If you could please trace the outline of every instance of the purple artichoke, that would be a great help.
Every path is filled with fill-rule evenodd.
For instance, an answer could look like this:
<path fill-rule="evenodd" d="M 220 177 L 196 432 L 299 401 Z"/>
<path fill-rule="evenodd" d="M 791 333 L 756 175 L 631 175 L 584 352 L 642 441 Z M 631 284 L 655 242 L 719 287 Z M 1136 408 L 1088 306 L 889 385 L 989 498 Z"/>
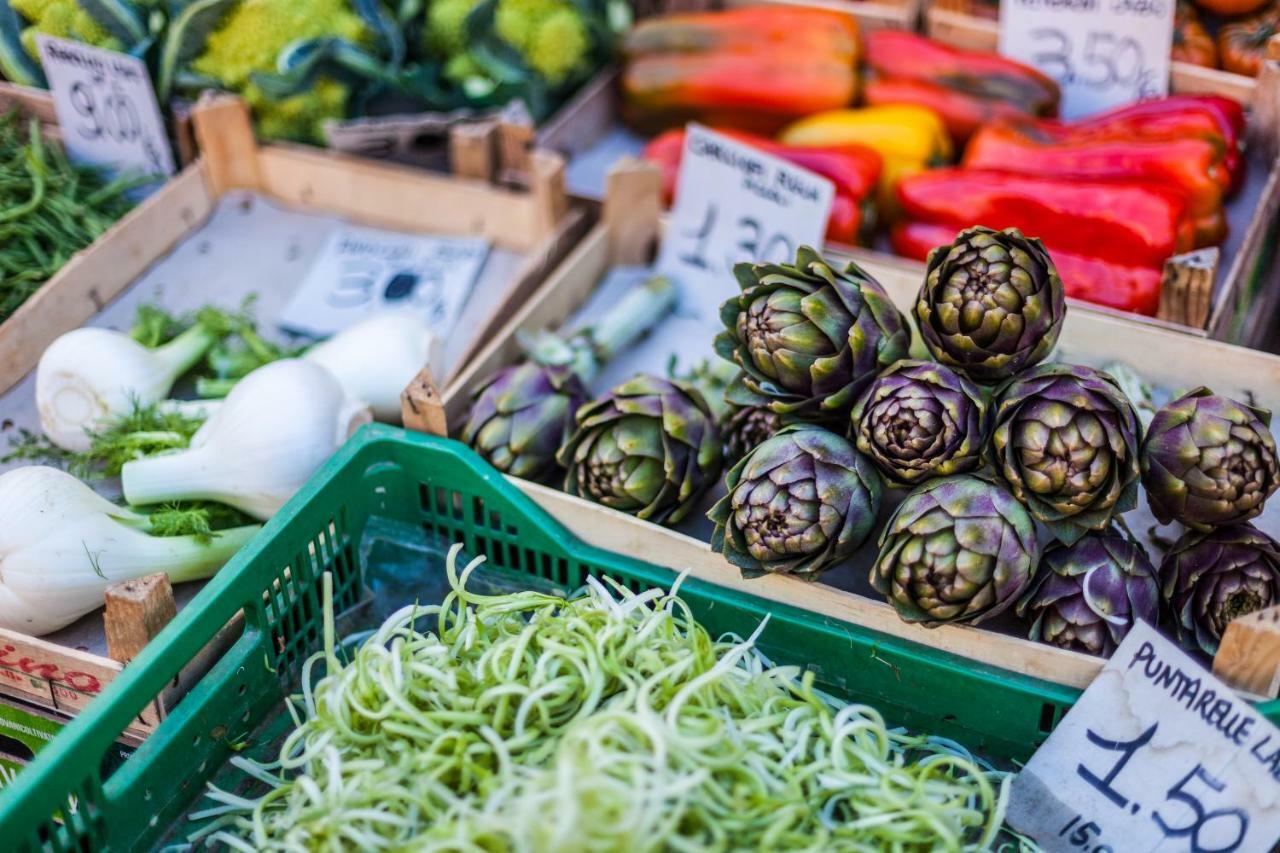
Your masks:
<path fill-rule="evenodd" d="M 979 387 L 948 367 L 932 362 L 904 360 L 896 363 L 879 375 L 859 400 L 851 415 L 853 436 L 858 449 L 872 460 L 890 483 L 911 487 L 932 478 L 968 472 L 981 467 L 985 428 L 985 402 Z"/>
<path fill-rule="evenodd" d="M 769 573 L 786 573 L 813 580 L 825 568 L 851 554 L 866 540 L 875 525 L 881 501 L 881 484 L 873 466 L 844 438 L 818 425 L 798 424 L 784 428 L 758 446 L 730 470 L 726 478 L 728 493 L 707 515 L 716 525 L 711 544 L 748 577 Z"/>
<path fill-rule="evenodd" d="M 928 257 L 926 276 L 913 310 L 925 345 L 936 360 L 963 372 L 979 382 L 999 382 L 1045 359 L 1056 344 L 1065 314 L 1064 286 L 1050 257 L 1038 239 L 1024 237 L 1017 229 L 995 230 L 978 226 L 960 232 L 952 244 L 934 249 Z"/>
<path fill-rule="evenodd" d="M 1105 529 L 1113 517 L 1136 506 L 1141 428 L 1135 409 L 1110 375 L 1087 367 L 1054 363 L 1037 366 L 1013 379 L 998 392 L 992 410 L 993 429 L 990 446 L 992 460 L 1015 495 L 1057 538 L 1070 545 L 1090 530 Z"/>
<path fill-rule="evenodd" d="M 712 414 L 700 393 L 687 383 L 639 374 L 577 410 L 575 431 L 560 449 L 556 459 L 566 468 L 565 491 L 657 523 L 676 523 L 685 517 L 722 471 L 722 441 Z"/>
<path fill-rule="evenodd" d="M 1158 411 L 1148 429 L 1141 460 L 1142 480 L 1154 515 L 1163 522 L 1176 521 L 1203 532 L 1217 526 L 1245 521 L 1259 515 L 1267 498 L 1276 490 L 1278 480 L 1276 446 L 1269 428 L 1270 413 L 1212 393 L 1207 388 L 1198 388 L 1176 399 Z"/>
<path fill-rule="evenodd" d="M 754 448 L 780 431 L 786 423 L 785 417 L 763 406 L 749 405 L 735 408 L 732 412 L 722 423 L 721 430 L 724 441 L 726 463 L 736 463 Z"/>
<path fill-rule="evenodd" d="M 879 558 L 870 573 L 871 584 L 886 597 L 904 620 L 931 626 L 947 622 L 981 623 L 1011 607 L 1029 583 L 1040 554 L 1034 524 L 1024 507 L 1003 487 L 977 475 L 968 474 L 930 481 L 909 494 L 881 533 Z"/>
<path fill-rule="evenodd" d="M 1090 533 L 1070 545 L 1057 544 L 1046 550 L 1030 587 L 1017 606 L 1017 615 L 1032 621 L 1029 639 L 1109 658 L 1137 618 L 1153 624 L 1157 622 L 1160 592 L 1156 571 L 1144 549 L 1136 542 L 1113 529 L 1100 533 Z"/>
<path fill-rule="evenodd" d="M 475 391 L 473 404 L 460 437 L 499 470 L 505 473 L 532 480 L 546 479 L 557 470 L 556 453 L 573 428 L 575 412 L 590 398 L 587 389 L 570 365 L 545 365 L 529 361 L 497 371 Z"/>
<path fill-rule="evenodd" d="M 1172 611 L 1179 640 L 1187 647 L 1197 646 L 1207 654 L 1214 655 L 1227 624 L 1236 618 L 1280 602 L 1280 544 L 1249 523 L 1224 526 L 1208 532 L 1192 531 L 1181 537 L 1167 553 L 1160 569 L 1161 591 Z"/>
<path fill-rule="evenodd" d="M 906 356 L 911 339 L 907 319 L 895 308 L 878 282 L 852 262 L 837 271 L 809 247 L 800 247 L 794 264 L 738 264 L 734 270 L 742 292 L 724 303 L 720 315 L 726 330 L 716 337 L 716 350 L 721 356 L 738 364 L 744 372 L 741 381 L 752 402 L 782 414 L 795 414 L 807 419 L 843 419 L 859 393 L 880 369 Z"/>

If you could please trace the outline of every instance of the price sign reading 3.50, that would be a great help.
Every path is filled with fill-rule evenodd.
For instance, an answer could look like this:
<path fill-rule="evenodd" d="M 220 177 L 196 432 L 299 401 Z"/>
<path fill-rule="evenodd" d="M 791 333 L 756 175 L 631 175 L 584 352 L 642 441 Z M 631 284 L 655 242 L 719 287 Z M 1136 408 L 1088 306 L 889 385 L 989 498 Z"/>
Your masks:
<path fill-rule="evenodd" d="M 1062 115 L 1071 118 L 1138 100 L 1167 94 L 1174 7 L 1174 0 L 1005 0 L 1001 3 L 1000 52 L 1036 67 L 1058 82 L 1063 92 Z"/>
<path fill-rule="evenodd" d="M 799 245 L 820 247 L 835 190 L 829 180 L 697 125 L 688 126 L 675 203 L 657 267 L 681 284 L 681 307 L 685 313 L 715 320 L 721 303 L 738 291 L 732 271 L 737 262 L 792 261 Z"/>
<path fill-rule="evenodd" d="M 1122 851 L 1184 851 L 1188 853 L 1245 853 L 1268 850 L 1280 835 L 1280 730 L 1265 720 L 1246 702 L 1144 622 L 1136 625 L 1105 668 L 1014 782 L 1008 822 L 1036 839 L 1046 850 L 1115 853 Z"/>

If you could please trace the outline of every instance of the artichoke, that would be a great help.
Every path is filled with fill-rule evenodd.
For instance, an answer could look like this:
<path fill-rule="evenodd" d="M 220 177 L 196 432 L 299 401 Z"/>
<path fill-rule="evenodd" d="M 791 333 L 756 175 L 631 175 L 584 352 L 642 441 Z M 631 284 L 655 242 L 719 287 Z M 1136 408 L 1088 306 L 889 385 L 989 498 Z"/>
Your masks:
<path fill-rule="evenodd" d="M 980 623 L 1008 609 L 1030 582 L 1039 554 L 1034 523 L 1023 506 L 1001 486 L 978 475 L 968 474 L 933 480 L 911 492 L 895 512 L 881 534 L 879 555 L 870 575 L 871 584 L 888 599 L 903 620 L 932 626 L 948 622 Z"/>
<path fill-rule="evenodd" d="M 1164 523 L 1174 520 L 1194 529 L 1206 531 L 1216 526 L 1241 522 L 1257 516 L 1277 486 L 1276 444 L 1269 429 L 1270 413 L 1212 393 L 1200 387 L 1181 396 L 1159 410 L 1149 426 L 1141 457 L 1142 480 L 1153 514 Z"/>
<path fill-rule="evenodd" d="M 575 412 L 590 398 L 587 389 L 570 365 L 545 365 L 529 361 L 499 371 L 483 383 L 474 394 L 474 401 L 460 439 L 471 446 L 500 471 L 526 479 L 543 480 L 557 470 L 556 453 L 573 428 Z"/>
<path fill-rule="evenodd" d="M 578 409 L 575 430 L 560 449 L 556 459 L 566 468 L 565 491 L 658 523 L 677 523 L 691 511 L 704 492 L 717 480 L 722 468 L 721 438 L 710 410 L 699 392 L 685 382 L 641 374 L 617 386 L 601 398 Z"/>
<path fill-rule="evenodd" d="M 763 406 L 748 405 L 738 407 L 723 421 L 721 430 L 724 443 L 724 451 L 726 463 L 735 463 L 743 458 L 746 454 L 782 429 L 787 424 L 784 417 Z"/>
<path fill-rule="evenodd" d="M 1221 527 L 1206 533 L 1193 531 L 1181 537 L 1167 553 L 1160 569 L 1162 596 L 1171 608 L 1179 641 L 1188 648 L 1197 646 L 1209 655 L 1214 655 L 1227 624 L 1237 617 L 1271 606 L 1280 600 L 1280 547 L 1273 539 L 1249 523 Z"/>
<path fill-rule="evenodd" d="M 994 463 L 1013 492 L 1056 537 L 1069 545 L 1089 531 L 1104 529 L 1114 516 L 1136 506 L 1141 428 L 1136 411 L 1110 374 L 1082 366 L 1053 363 L 1035 367 L 1004 385 L 993 402 L 990 452 Z"/>
<path fill-rule="evenodd" d="M 882 488 L 873 466 L 845 438 L 812 423 L 786 427 L 753 449 L 727 473 L 726 481 L 728 493 L 707 515 L 716 525 L 711 544 L 748 577 L 769 573 L 786 573 L 813 580 L 824 569 L 853 553 L 867 539 L 878 516 Z"/>
<path fill-rule="evenodd" d="M 995 230 L 978 226 L 960 232 L 952 244 L 934 249 L 928 257 L 926 277 L 916 301 L 915 315 L 924 344 L 936 360 L 962 371 L 979 382 L 996 383 L 1044 360 L 1057 342 L 1065 312 L 1063 284 L 1050 257 L 1039 239 L 1025 238 L 1017 229 Z"/>
<path fill-rule="evenodd" d="M 744 370 L 741 382 L 754 404 L 763 405 L 780 414 L 794 414 L 808 420 L 839 419 L 846 415 L 859 391 L 869 383 L 878 370 L 906 356 L 910 341 L 909 325 L 876 281 L 852 262 L 839 272 L 808 247 L 800 247 L 794 264 L 738 264 L 734 270 L 742 292 L 722 305 L 721 318 L 726 330 L 716 337 L 716 350 L 721 356 L 737 363 Z"/>
<path fill-rule="evenodd" d="M 1046 550 L 1030 587 L 1016 607 L 1019 616 L 1032 621 L 1029 639 L 1109 658 L 1136 620 L 1141 619 L 1154 625 L 1158 617 L 1160 590 L 1156 571 L 1144 549 L 1135 541 L 1112 528 L 1106 532 L 1089 534 L 1070 545 L 1057 544 Z"/>
<path fill-rule="evenodd" d="M 858 450 L 870 457 L 890 483 L 910 487 L 929 479 L 977 470 L 982 465 L 982 447 L 985 436 L 985 404 L 981 391 L 971 381 L 941 364 L 903 359 L 880 374 L 858 401 L 851 415 L 853 435 Z"/>

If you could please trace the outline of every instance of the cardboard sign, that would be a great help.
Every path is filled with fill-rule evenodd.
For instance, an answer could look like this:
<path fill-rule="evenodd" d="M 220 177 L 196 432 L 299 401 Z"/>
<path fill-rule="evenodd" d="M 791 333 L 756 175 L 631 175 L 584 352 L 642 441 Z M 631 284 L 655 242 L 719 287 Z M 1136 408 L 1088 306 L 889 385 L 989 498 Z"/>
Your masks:
<path fill-rule="evenodd" d="M 691 123 L 686 134 L 674 206 L 656 268 L 681 284 L 681 312 L 704 318 L 717 318 L 720 304 L 739 290 L 731 270 L 738 262 L 792 262 L 801 244 L 821 248 L 835 189 L 829 180 L 730 138 Z"/>
<path fill-rule="evenodd" d="M 143 61 L 133 56 L 41 34 L 37 39 L 39 51 L 67 151 L 73 159 L 121 171 L 131 171 L 149 175 L 172 175 L 175 169 L 173 157 L 147 69 Z"/>
<path fill-rule="evenodd" d="M 1187 853 L 1245 853 L 1268 850 L 1280 836 L 1280 730 L 1205 668 L 1149 625 L 1137 622 L 1101 672 L 1014 781 L 1007 821 L 1051 852 L 1116 853 L 1123 851 L 1183 851 Z"/>
<path fill-rule="evenodd" d="M 482 238 L 460 238 L 410 234 L 358 226 L 336 227 L 280 318 L 282 328 L 316 337 L 326 337 L 374 314 L 389 311 L 413 311 L 424 317 L 433 331 L 443 335 L 451 331 L 488 255 L 489 243 Z"/>
<path fill-rule="evenodd" d="M 1061 85 L 1063 98 L 1060 112 L 1064 118 L 1074 118 L 1143 99 L 1166 95 L 1168 91 L 1175 0 L 1001 0 L 999 49 L 1002 54 L 1036 67 Z"/>

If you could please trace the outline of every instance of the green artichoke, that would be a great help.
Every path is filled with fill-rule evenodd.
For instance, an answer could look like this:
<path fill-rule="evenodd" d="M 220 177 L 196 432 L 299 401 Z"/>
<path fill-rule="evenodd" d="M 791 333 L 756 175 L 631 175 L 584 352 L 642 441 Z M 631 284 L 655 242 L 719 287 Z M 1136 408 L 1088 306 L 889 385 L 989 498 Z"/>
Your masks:
<path fill-rule="evenodd" d="M 722 471 L 722 443 L 714 418 L 699 392 L 685 382 L 638 374 L 577 411 L 575 431 L 560 449 L 556 459 L 567 471 L 564 488 L 568 492 L 655 522 L 675 524 L 686 516 Z"/>
<path fill-rule="evenodd" d="M 859 399 L 852 413 L 852 431 L 858 450 L 869 456 L 890 483 L 910 487 L 932 478 L 968 472 L 981 467 L 983 442 L 985 438 L 985 403 L 981 391 L 974 383 L 945 366 L 931 362 L 902 360 L 881 373 Z"/>
<path fill-rule="evenodd" d="M 1017 229 L 995 230 L 978 226 L 960 232 L 952 244 L 934 249 L 928 257 L 926 277 L 916 301 L 915 316 L 924 343 L 936 360 L 963 372 L 979 382 L 996 383 L 1044 360 L 1057 343 L 1065 311 L 1063 284 L 1050 257 L 1038 238 L 1025 238 Z"/>
<path fill-rule="evenodd" d="M 711 544 L 748 577 L 769 573 L 786 573 L 813 580 L 824 569 L 853 553 L 867 539 L 878 516 L 882 488 L 873 466 L 846 439 L 818 425 L 798 424 L 786 427 L 753 449 L 726 476 L 727 493 L 707 515 L 716 525 Z"/>
<path fill-rule="evenodd" d="M 754 402 L 781 414 L 794 414 L 808 420 L 844 418 L 858 393 L 880 369 L 907 355 L 910 339 L 909 326 L 877 282 L 852 262 L 839 272 L 808 247 L 800 247 L 794 264 L 738 264 L 734 270 L 742 292 L 724 303 L 720 315 L 726 330 L 716 337 L 716 350 L 721 356 L 737 363 L 743 370 L 742 383 Z"/>
<path fill-rule="evenodd" d="M 473 404 L 460 437 L 502 472 L 531 480 L 542 480 L 557 471 L 556 452 L 573 429 L 576 410 L 590 398 L 587 389 L 570 365 L 545 365 L 530 361 L 499 370 L 475 391 Z"/>
<path fill-rule="evenodd" d="M 1209 532 L 1191 531 L 1179 539 L 1167 553 L 1160 569 L 1162 595 L 1172 611 L 1179 641 L 1188 648 L 1198 647 L 1207 654 L 1214 655 L 1227 624 L 1236 618 L 1280 602 L 1280 544 L 1249 523 L 1222 526 Z"/>
<path fill-rule="evenodd" d="M 1110 375 L 1084 366 L 1051 363 L 1038 366 L 1008 382 L 997 393 L 992 409 L 991 458 L 1016 497 L 1059 539 L 1069 545 L 1090 530 L 1105 529 L 1113 517 L 1136 506 L 1141 428 L 1135 409 Z"/>
<path fill-rule="evenodd" d="M 1217 526 L 1245 521 L 1259 515 L 1268 497 L 1276 490 L 1278 479 L 1276 445 L 1269 428 L 1270 413 L 1212 393 L 1200 387 L 1181 396 L 1159 410 L 1149 426 L 1141 457 L 1142 480 L 1153 514 L 1164 523 L 1175 520 L 1194 529 L 1205 531 Z"/>
<path fill-rule="evenodd" d="M 785 417 L 764 406 L 747 405 L 737 407 L 722 421 L 721 428 L 726 463 L 732 464 L 742 459 L 746 454 L 781 430 L 787 423 Z"/>
<path fill-rule="evenodd" d="M 1056 544 L 1045 551 L 1038 570 L 1027 592 L 1017 604 L 1017 615 L 1032 621 L 1029 639 L 1109 658 L 1137 619 L 1153 624 L 1157 622 L 1160 592 L 1156 571 L 1144 549 L 1131 538 L 1113 528 L 1101 533 L 1090 533 L 1071 545 Z"/>
<path fill-rule="evenodd" d="M 880 553 L 870 575 L 871 584 L 888 599 L 903 620 L 932 626 L 949 622 L 981 623 L 1011 607 L 1029 583 L 1040 556 L 1034 523 L 1023 506 L 1001 486 L 977 475 L 968 474 L 933 480 L 911 492 L 895 512 L 880 536 Z"/>

